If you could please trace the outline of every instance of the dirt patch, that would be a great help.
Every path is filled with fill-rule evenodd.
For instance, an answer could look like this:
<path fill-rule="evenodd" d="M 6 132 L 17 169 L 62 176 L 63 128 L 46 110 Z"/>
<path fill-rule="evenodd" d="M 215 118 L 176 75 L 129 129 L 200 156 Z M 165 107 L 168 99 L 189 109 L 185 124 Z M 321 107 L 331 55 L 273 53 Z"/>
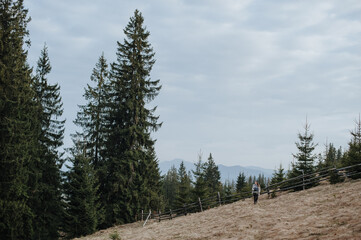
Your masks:
<path fill-rule="evenodd" d="M 199 213 L 192 214 L 174 219 L 160 222 L 153 220 L 143 227 L 141 222 L 119 226 L 100 231 L 92 235 L 78 239 L 87 240 L 101 240 L 110 239 L 109 234 L 117 231 L 122 240 L 153 239 L 161 240 L 172 239 L 195 239 L 199 240 L 212 239 L 361 239 L 361 181 L 357 180 L 335 185 L 323 185 L 307 190 L 295 193 L 283 194 L 273 199 L 268 199 L 263 195 L 260 199 L 258 204 L 254 205 L 251 199 L 215 208 Z"/>

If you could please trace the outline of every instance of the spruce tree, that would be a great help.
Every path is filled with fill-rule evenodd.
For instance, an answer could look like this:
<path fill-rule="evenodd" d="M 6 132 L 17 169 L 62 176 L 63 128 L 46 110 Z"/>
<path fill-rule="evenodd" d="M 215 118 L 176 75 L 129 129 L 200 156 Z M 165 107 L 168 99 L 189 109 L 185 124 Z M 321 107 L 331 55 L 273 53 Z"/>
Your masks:
<path fill-rule="evenodd" d="M 158 162 L 155 151 L 154 146 L 148 146 L 148 149 L 144 151 L 144 156 L 143 160 L 139 162 L 137 174 L 137 178 L 138 182 L 135 182 L 135 189 L 139 191 L 139 200 L 135 201 L 135 203 L 140 203 L 134 211 L 139 211 L 145 207 L 150 209 L 159 210 L 162 208 L 161 187 L 161 180 L 159 167 Z"/>
<path fill-rule="evenodd" d="M 236 191 L 239 193 L 245 191 L 246 191 L 247 182 L 246 181 L 246 177 L 244 173 L 242 172 L 241 174 L 240 172 L 237 178 L 236 187 Z"/>
<path fill-rule="evenodd" d="M 329 173 L 329 180 L 331 184 L 335 184 L 343 181 L 345 179 L 333 168 L 337 168 L 341 166 L 342 154 L 342 148 L 336 149 L 332 143 L 326 143 L 325 146 L 325 152 L 319 156 L 320 160 L 317 166 L 317 171 L 323 171 L 326 169 L 324 168 L 329 168 L 328 175 Z"/>
<path fill-rule="evenodd" d="M 178 187 L 178 195 L 176 199 L 176 208 L 180 208 L 184 206 L 185 204 L 189 204 L 191 201 L 191 182 L 190 178 L 187 173 L 183 161 L 182 161 L 178 170 L 178 180 L 179 178 Z"/>
<path fill-rule="evenodd" d="M 326 143 L 325 146 L 325 150 L 324 154 L 321 155 L 321 160 L 317 166 L 320 170 L 324 168 L 337 167 L 339 163 L 340 157 L 337 155 L 339 154 L 338 152 L 340 149 L 337 150 L 334 146 L 333 143 Z"/>
<path fill-rule="evenodd" d="M 117 59 L 111 66 L 111 100 L 108 105 L 109 113 L 109 136 L 106 143 L 107 155 L 107 219 L 108 224 L 131 222 L 139 210 L 148 208 L 155 209 L 159 208 L 160 178 L 158 164 L 154 148 L 155 141 L 151 137 L 151 132 L 156 131 L 161 125 L 158 121 L 158 116 L 154 116 L 156 108 L 148 108 L 147 106 L 158 94 L 161 88 L 159 80 L 151 81 L 150 74 L 152 67 L 155 62 L 153 50 L 148 40 L 150 34 L 143 25 L 144 19 L 141 13 L 137 9 L 124 30 L 125 38 L 123 43 L 118 42 Z"/>
<path fill-rule="evenodd" d="M 205 164 L 205 181 L 206 181 L 210 196 L 217 196 L 217 193 L 220 192 L 221 188 L 221 184 L 220 179 L 221 178 L 220 173 L 218 167 L 215 163 L 211 153 L 210 154 L 206 163 Z"/>
<path fill-rule="evenodd" d="M 69 159 L 73 166 L 66 166 L 70 169 L 65 174 L 64 190 L 66 209 L 64 228 L 68 238 L 83 236 L 95 232 L 98 224 L 100 206 L 97 193 L 98 188 L 97 179 L 94 168 L 90 160 L 86 155 L 86 141 L 81 141 L 78 139 L 74 139 L 74 146 L 71 150 L 71 156 Z"/>
<path fill-rule="evenodd" d="M 286 175 L 282 166 L 282 164 L 280 164 L 279 168 L 276 170 L 275 170 L 271 179 L 270 182 L 271 185 L 280 183 L 286 180 Z M 285 184 L 286 183 L 281 183 L 283 184 L 277 185 L 276 189 L 278 188 L 282 188 Z M 276 197 L 276 194 L 273 190 L 271 197 L 272 195 L 272 198 Z"/>
<path fill-rule="evenodd" d="M 314 134 L 310 132 L 310 126 L 306 119 L 306 123 L 305 125 L 303 134 L 298 133 L 299 142 L 295 143 L 297 148 L 299 152 L 292 155 L 296 159 L 296 163 L 292 163 L 292 169 L 289 174 L 289 178 L 297 177 L 303 174 L 305 175 L 314 173 L 314 162 L 317 156 L 313 152 L 317 144 L 313 143 Z M 307 183 L 307 179 L 311 177 L 305 177 L 305 183 Z M 305 187 L 312 187 L 313 184 L 310 184 Z M 300 184 L 302 178 L 297 181 Z M 303 188 L 301 187 L 295 189 L 300 190 Z"/>
<path fill-rule="evenodd" d="M 77 114 L 77 119 L 73 122 L 78 126 L 82 128 L 82 132 L 80 134 L 85 140 L 87 142 L 86 147 L 86 153 L 95 169 L 100 169 L 103 164 L 103 153 L 105 148 L 106 130 L 106 117 L 107 112 L 106 107 L 108 103 L 109 90 L 109 80 L 108 65 L 103 53 L 99 58 L 93 71 L 90 78 L 95 86 L 88 85 L 85 89 L 84 97 L 87 102 L 85 105 L 79 105 L 80 110 Z"/>
<path fill-rule="evenodd" d="M 336 166 L 340 165 L 341 163 L 342 165 L 342 160 L 344 156 L 344 153 L 342 148 L 341 146 L 337 149 L 336 156 L 336 161 L 337 165 Z"/>
<path fill-rule="evenodd" d="M 286 179 L 286 175 L 282 166 L 282 164 L 280 164 L 279 168 L 275 170 L 270 181 L 271 186 L 272 185 L 277 184 L 282 182 Z M 279 185 L 278 185 L 274 188 L 273 186 L 272 189 L 277 190 L 278 188 L 282 189 L 282 187 L 288 183 L 283 183 Z M 274 191 L 273 190 L 271 196 L 272 198 L 276 197 L 276 192 Z"/>
<path fill-rule="evenodd" d="M 301 174 L 301 170 L 303 170 L 304 174 L 308 174 L 313 173 L 314 169 L 314 161 L 316 158 L 316 156 L 313 152 L 315 148 L 318 145 L 313 143 L 313 139 L 314 135 L 310 132 L 310 126 L 306 120 L 306 123 L 304 129 L 305 130 L 303 135 L 299 134 L 298 133 L 299 142 L 295 143 L 299 151 L 297 154 L 293 154 L 293 157 L 298 161 L 294 164 L 293 168 L 293 172 L 299 175 Z"/>
<path fill-rule="evenodd" d="M 33 237 L 33 232 L 32 225 L 34 216 L 29 201 L 29 197 L 36 188 L 36 184 L 34 174 L 36 170 L 36 163 L 40 160 L 37 156 L 37 136 L 40 125 L 37 119 L 37 107 L 34 100 L 35 95 L 31 85 L 31 70 L 26 62 L 27 52 L 24 48 L 29 45 L 27 23 L 31 20 L 27 15 L 28 11 L 24 7 L 22 0 L 15 1 L 9 0 L 4 0 L 0 2 L 0 170 L 0 239 L 27 239 Z"/>
<path fill-rule="evenodd" d="M 355 122 L 355 126 L 356 125 L 354 130 L 350 132 L 352 137 L 349 143 L 349 148 L 345 155 L 344 162 L 344 166 L 349 166 L 359 164 L 361 163 L 361 121 L 360 116 L 359 119 Z M 361 174 L 355 174 L 356 172 L 360 173 L 361 171 L 361 166 L 357 166 L 346 170 L 347 171 L 351 178 L 356 179 L 361 177 Z"/>
<path fill-rule="evenodd" d="M 90 79 L 93 85 L 87 84 L 84 95 L 83 95 L 86 101 L 86 105 L 79 105 L 80 110 L 77 114 L 77 118 L 74 122 L 77 126 L 81 127 L 81 132 L 77 132 L 74 136 L 75 138 L 79 138 L 86 142 L 85 147 L 85 152 L 86 156 L 90 161 L 96 173 L 99 183 L 99 192 L 101 204 L 104 206 L 106 205 L 106 177 L 107 173 L 106 164 L 107 159 L 105 153 L 106 148 L 105 144 L 107 137 L 107 125 L 108 113 L 107 106 L 109 103 L 110 86 L 108 65 L 103 53 L 99 58 L 98 61 L 93 69 Z M 99 214 L 98 224 L 102 224 L 105 218 Z"/>
<path fill-rule="evenodd" d="M 179 179 L 178 175 L 177 170 L 174 166 L 172 166 L 164 177 L 162 183 L 162 188 L 165 204 L 165 208 L 168 209 L 173 209 L 173 211 L 176 207 L 176 199 L 178 198 L 179 190 Z"/>
<path fill-rule="evenodd" d="M 205 180 L 205 166 L 203 162 L 202 161 L 202 157 L 200 153 L 199 156 L 198 161 L 199 162 L 195 163 L 196 170 L 192 170 L 193 175 L 195 179 L 193 183 L 194 186 L 193 191 L 193 202 L 197 202 L 198 200 L 198 198 L 203 199 L 207 198 L 209 195 L 208 190 L 207 183 Z"/>
<path fill-rule="evenodd" d="M 222 192 L 223 192 L 222 195 L 223 199 L 225 196 L 226 200 L 229 200 L 229 197 L 234 193 L 235 189 L 235 184 L 233 179 L 231 183 L 229 180 L 226 180 L 224 184 L 223 183 Z"/>
<path fill-rule="evenodd" d="M 267 183 L 267 179 L 265 178 L 264 174 L 262 174 L 260 173 L 257 179 L 257 181 L 260 185 L 261 189 L 264 189 L 265 188 Z"/>
<path fill-rule="evenodd" d="M 62 218 L 61 185 L 61 175 L 60 170 L 63 163 L 61 159 L 61 153 L 57 150 L 63 143 L 64 126 L 65 120 L 59 120 L 63 112 L 60 94 L 60 88 L 58 84 L 53 85 L 49 83 L 47 77 L 51 70 L 51 67 L 46 46 L 44 46 L 37 64 L 36 75 L 34 78 L 33 87 L 36 94 L 35 100 L 38 105 L 38 119 L 41 124 L 38 139 L 39 148 L 38 153 L 40 160 L 37 164 L 37 168 L 34 173 L 36 180 L 38 186 L 30 198 L 33 211 L 35 216 L 34 225 L 34 239 L 58 239 L 58 234 Z"/>
<path fill-rule="evenodd" d="M 329 143 L 325 157 L 325 167 L 336 167 L 337 165 L 337 151 L 333 144 L 331 143 Z"/>
<path fill-rule="evenodd" d="M 251 176 L 249 176 L 247 182 L 247 184 L 251 190 L 251 187 L 253 184 L 255 180 L 255 178 Z"/>
<path fill-rule="evenodd" d="M 284 169 L 282 166 L 282 164 L 280 164 L 279 168 L 276 170 L 275 170 L 271 179 L 271 182 L 269 183 L 274 184 L 279 183 L 285 180 L 286 179 Z"/>

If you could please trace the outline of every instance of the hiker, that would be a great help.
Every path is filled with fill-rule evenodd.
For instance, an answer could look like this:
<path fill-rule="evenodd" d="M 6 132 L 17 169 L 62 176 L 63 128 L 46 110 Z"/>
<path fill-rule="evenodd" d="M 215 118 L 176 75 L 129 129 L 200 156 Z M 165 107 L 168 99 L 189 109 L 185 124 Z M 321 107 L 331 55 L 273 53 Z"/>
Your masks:
<path fill-rule="evenodd" d="M 258 196 L 260 195 L 261 189 L 261 188 L 258 182 L 256 180 L 252 187 L 252 192 L 254 199 L 254 204 L 256 204 L 258 200 Z"/>

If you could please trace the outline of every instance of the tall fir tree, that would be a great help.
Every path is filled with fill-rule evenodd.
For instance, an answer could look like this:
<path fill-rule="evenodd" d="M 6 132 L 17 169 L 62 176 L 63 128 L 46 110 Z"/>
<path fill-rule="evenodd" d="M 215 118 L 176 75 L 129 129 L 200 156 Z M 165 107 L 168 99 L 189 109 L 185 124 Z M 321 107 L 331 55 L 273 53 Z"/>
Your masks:
<path fill-rule="evenodd" d="M 106 206 L 106 198 L 107 194 L 105 189 L 107 172 L 105 151 L 106 147 L 105 143 L 107 138 L 107 128 L 108 112 L 107 107 L 109 103 L 110 88 L 108 64 L 103 53 L 99 58 L 98 61 L 93 69 L 90 79 L 93 85 L 87 84 L 84 95 L 83 95 L 86 101 L 86 105 L 79 105 L 80 110 L 77 114 L 77 117 L 74 123 L 81 128 L 81 132 L 77 132 L 74 136 L 75 138 L 79 138 L 86 142 L 85 147 L 85 152 L 86 156 L 90 161 L 96 173 L 99 183 L 99 193 L 102 206 Z M 104 216 L 99 215 L 98 224 L 103 225 Z"/>
<path fill-rule="evenodd" d="M 329 143 L 327 148 L 326 149 L 325 159 L 324 164 L 325 162 L 325 167 L 336 167 L 337 165 L 337 151 L 333 144 L 331 143 Z"/>
<path fill-rule="evenodd" d="M 333 144 L 334 143 L 326 143 L 325 145 L 325 149 L 324 154 L 321 155 L 321 161 L 319 162 L 317 167 L 321 170 L 321 169 L 333 167 L 337 167 L 341 164 L 340 163 L 342 156 L 342 148 L 336 149 Z"/>
<path fill-rule="evenodd" d="M 342 148 L 341 146 L 337 149 L 336 156 L 336 166 L 337 166 L 342 164 L 342 160 L 344 156 L 344 153 Z"/>
<path fill-rule="evenodd" d="M 202 161 L 202 156 L 201 152 L 198 156 L 198 161 L 199 162 L 195 163 L 195 170 L 192 170 L 193 176 L 194 176 L 194 180 L 193 185 L 194 185 L 193 192 L 193 202 L 197 202 L 198 200 L 198 198 L 203 199 L 207 198 L 209 195 L 208 190 L 207 183 L 205 180 L 205 165 Z"/>
<path fill-rule="evenodd" d="M 345 155 L 343 163 L 344 166 L 349 166 L 359 164 L 361 163 L 361 119 L 359 115 L 359 119 L 355 122 L 355 128 L 354 130 L 350 132 L 352 137 L 349 143 L 349 148 Z M 347 170 L 347 171 L 351 178 L 356 179 L 361 177 L 361 167 L 360 165 L 355 167 L 354 167 Z"/>
<path fill-rule="evenodd" d="M 279 168 L 276 170 L 275 170 L 271 179 L 270 184 L 274 184 L 279 183 L 285 180 L 286 178 L 285 172 L 284 171 L 284 167 L 283 169 L 282 164 L 280 164 Z"/>
<path fill-rule="evenodd" d="M 223 185 L 222 190 L 223 194 L 222 192 L 222 198 L 226 200 L 225 201 L 229 200 L 229 198 L 236 190 L 236 188 L 234 180 L 231 181 L 227 180 L 226 180 Z"/>
<path fill-rule="evenodd" d="M 64 126 L 65 120 L 60 120 L 63 112 L 62 104 L 60 94 L 60 88 L 58 84 L 50 84 L 47 79 L 48 75 L 51 71 L 51 66 L 46 45 L 45 44 L 37 64 L 36 74 L 32 85 L 36 94 L 35 100 L 38 105 L 38 118 L 41 125 L 38 140 L 39 145 L 38 152 L 40 159 L 36 170 L 35 176 L 37 184 L 37 188 L 31 196 L 30 200 L 35 217 L 34 222 L 34 239 L 58 239 L 61 222 L 63 213 L 62 209 L 61 190 L 61 167 L 64 161 L 60 158 L 62 154 L 57 150 L 63 143 Z"/>
<path fill-rule="evenodd" d="M 261 174 L 261 172 L 257 178 L 257 181 L 260 185 L 261 189 L 264 189 L 268 183 L 266 178 L 265 178 L 264 174 Z"/>
<path fill-rule="evenodd" d="M 268 187 L 270 183 L 272 185 L 277 184 L 276 188 L 271 188 L 277 190 L 278 188 L 282 189 L 282 188 L 286 183 L 280 183 L 283 182 L 285 179 L 286 181 L 286 175 L 282 166 L 282 164 L 280 164 L 278 169 L 274 170 L 274 172 L 270 181 L 268 185 Z M 272 191 L 271 196 L 272 198 L 276 197 L 276 192 L 274 191 Z M 267 189 L 268 191 L 270 190 L 268 189 Z"/>
<path fill-rule="evenodd" d="M 182 208 L 185 204 L 189 204 L 191 201 L 191 180 L 186 171 L 186 169 L 184 165 L 184 162 L 182 161 L 178 170 L 178 180 L 179 178 L 178 187 L 178 194 L 176 200 L 176 208 Z"/>
<path fill-rule="evenodd" d="M 246 179 L 246 178 L 245 174 L 242 172 L 240 172 L 237 178 L 236 186 L 236 190 L 238 193 L 246 191 L 247 184 Z"/>
<path fill-rule="evenodd" d="M 156 107 L 148 109 L 147 105 L 157 96 L 161 88 L 159 80 L 151 81 L 150 74 L 152 67 L 155 62 L 153 50 L 148 40 L 150 34 L 143 25 L 145 19 L 137 9 L 124 30 L 125 38 L 123 43 L 118 42 L 117 59 L 111 66 L 111 100 L 109 106 L 109 126 L 110 133 L 107 142 L 107 199 L 107 221 L 109 225 L 134 221 L 135 214 L 143 208 L 157 209 L 160 201 L 160 175 L 154 148 L 155 141 L 151 137 L 151 132 L 155 131 L 161 126 L 155 113 Z"/>
<path fill-rule="evenodd" d="M 39 160 L 37 156 L 37 146 L 38 148 L 37 136 L 40 126 L 37 116 L 37 106 L 34 100 L 35 94 L 31 86 L 31 70 L 26 62 L 27 54 L 25 47 L 30 45 L 30 41 L 27 39 L 28 35 L 27 25 L 30 19 L 27 15 L 29 11 L 24 8 L 23 1 L 4 0 L 0 2 L 0 170 L 0 239 L 27 239 L 33 237 L 33 213 L 29 201 L 29 197 L 36 188 L 36 167 Z"/>
<path fill-rule="evenodd" d="M 69 238 L 77 237 L 92 234 L 96 229 L 98 224 L 99 214 L 101 207 L 98 201 L 98 196 L 97 192 L 98 188 L 97 178 L 90 158 L 86 156 L 87 142 L 74 138 L 74 146 L 71 150 L 71 156 L 69 159 L 73 166 L 68 166 L 69 170 L 65 174 L 64 191 L 66 210 L 64 222 L 64 230 Z"/>
<path fill-rule="evenodd" d="M 209 194 L 213 197 L 213 196 L 217 196 L 217 193 L 221 191 L 221 185 L 222 187 L 220 180 L 221 177 L 220 174 L 218 167 L 215 163 L 215 162 L 211 153 L 210 154 L 206 163 L 205 164 L 204 169 L 205 167 L 205 180 L 207 184 Z"/>
<path fill-rule="evenodd" d="M 322 167 L 326 167 L 331 168 L 329 171 L 329 176 L 330 176 L 329 180 L 331 184 L 334 184 L 339 183 L 344 181 L 345 179 L 339 172 L 333 169 L 334 168 L 338 168 L 342 166 L 343 155 L 341 146 L 336 150 L 331 142 L 327 148 L 326 146 L 325 157 L 322 166 Z"/>
<path fill-rule="evenodd" d="M 109 101 L 109 75 L 107 62 L 103 53 L 99 58 L 93 71 L 90 78 L 95 86 L 88 85 L 85 89 L 84 97 L 87 102 L 85 105 L 79 105 L 80 110 L 77 114 L 77 119 L 73 122 L 78 126 L 82 128 L 82 132 L 77 135 L 81 135 L 86 142 L 86 153 L 95 169 L 101 168 L 103 164 L 103 153 L 105 148 L 106 130 L 105 131 L 107 116 L 107 111 L 106 107 Z"/>
<path fill-rule="evenodd" d="M 298 150 L 298 153 L 292 155 L 296 159 L 296 163 L 292 163 L 292 170 L 289 172 L 288 177 L 291 178 L 297 177 L 303 174 L 305 175 L 314 173 L 315 165 L 314 167 L 314 162 L 317 156 L 313 152 L 317 144 L 313 143 L 314 134 L 310 132 L 310 125 L 306 119 L 306 123 L 304 127 L 304 134 L 298 134 L 299 142 L 295 143 Z M 311 177 L 305 177 L 305 183 L 307 183 L 307 179 Z M 305 188 L 314 186 L 310 184 Z M 299 191 L 302 187 L 294 189 Z"/>
<path fill-rule="evenodd" d="M 164 198 L 165 204 L 165 209 L 173 209 L 173 211 L 176 207 L 176 199 L 178 198 L 179 190 L 179 179 L 178 175 L 177 170 L 174 166 L 172 166 L 164 177 L 162 181 L 162 190 Z"/>

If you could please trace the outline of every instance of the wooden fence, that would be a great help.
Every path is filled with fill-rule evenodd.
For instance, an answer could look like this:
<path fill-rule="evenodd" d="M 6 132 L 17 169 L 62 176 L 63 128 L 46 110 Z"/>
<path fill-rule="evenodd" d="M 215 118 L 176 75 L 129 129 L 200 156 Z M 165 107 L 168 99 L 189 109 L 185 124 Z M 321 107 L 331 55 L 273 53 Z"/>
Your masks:
<path fill-rule="evenodd" d="M 323 181 L 329 180 L 331 174 L 335 174 L 341 178 L 347 178 L 361 174 L 361 163 L 358 164 L 341 168 L 326 168 L 310 174 L 303 174 L 293 178 L 288 179 L 278 183 L 266 186 L 261 193 L 261 195 L 266 194 L 271 195 L 269 194 L 285 191 L 289 191 L 300 190 L 314 186 Z M 231 203 L 252 197 L 252 192 L 240 192 L 230 195 L 221 197 L 220 193 L 218 192 L 217 196 L 210 197 L 205 199 L 198 198 L 197 202 L 186 204 L 182 207 L 177 209 L 170 209 L 165 212 L 153 212 L 150 210 L 147 212 L 142 211 L 141 216 L 141 221 L 145 221 L 143 227 L 149 219 L 155 219 L 159 221 L 165 220 L 169 220 L 192 213 L 201 212 L 207 209 Z"/>

